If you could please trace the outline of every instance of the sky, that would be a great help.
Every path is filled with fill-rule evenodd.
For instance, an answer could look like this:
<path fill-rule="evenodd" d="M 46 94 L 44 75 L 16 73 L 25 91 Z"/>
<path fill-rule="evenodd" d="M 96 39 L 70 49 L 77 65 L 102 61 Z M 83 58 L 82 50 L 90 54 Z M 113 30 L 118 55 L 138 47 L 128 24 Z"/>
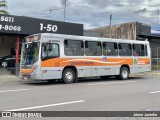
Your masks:
<path fill-rule="evenodd" d="M 111 25 L 137 21 L 151 25 L 153 29 L 159 29 L 160 31 L 160 0 L 66 0 L 65 21 L 68 22 L 84 24 L 84 29 L 90 29 L 100 27 L 108 26 L 110 22 L 110 15 L 112 15 Z M 7 0 L 8 6 L 7 10 L 8 10 L 11 15 L 26 16 L 37 18 L 60 21 L 64 21 L 64 6 L 65 0 Z M 49 10 L 51 10 L 52 8 L 51 15 Z"/>

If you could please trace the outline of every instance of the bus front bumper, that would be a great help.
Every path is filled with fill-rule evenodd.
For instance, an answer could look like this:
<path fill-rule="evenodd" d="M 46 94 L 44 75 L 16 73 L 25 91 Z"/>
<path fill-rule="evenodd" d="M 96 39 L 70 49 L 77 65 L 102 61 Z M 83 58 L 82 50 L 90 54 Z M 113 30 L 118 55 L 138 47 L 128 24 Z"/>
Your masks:
<path fill-rule="evenodd" d="M 40 80 L 38 77 L 38 75 L 34 73 L 30 74 L 21 74 L 19 75 L 20 79 L 25 80 L 30 80 L 35 81 Z"/>

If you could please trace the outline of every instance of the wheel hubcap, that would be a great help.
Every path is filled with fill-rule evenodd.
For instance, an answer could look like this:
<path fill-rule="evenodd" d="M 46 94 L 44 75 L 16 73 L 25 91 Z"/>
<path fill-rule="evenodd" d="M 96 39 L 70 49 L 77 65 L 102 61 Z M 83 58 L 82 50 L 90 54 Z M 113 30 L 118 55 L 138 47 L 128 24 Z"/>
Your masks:
<path fill-rule="evenodd" d="M 127 70 L 123 70 L 122 74 L 123 78 L 127 78 L 128 74 Z"/>
<path fill-rule="evenodd" d="M 70 81 L 73 79 L 73 74 L 71 72 L 67 72 L 65 75 L 67 80 Z"/>
<path fill-rule="evenodd" d="M 7 66 L 7 62 L 2 62 L 2 67 L 6 67 Z"/>

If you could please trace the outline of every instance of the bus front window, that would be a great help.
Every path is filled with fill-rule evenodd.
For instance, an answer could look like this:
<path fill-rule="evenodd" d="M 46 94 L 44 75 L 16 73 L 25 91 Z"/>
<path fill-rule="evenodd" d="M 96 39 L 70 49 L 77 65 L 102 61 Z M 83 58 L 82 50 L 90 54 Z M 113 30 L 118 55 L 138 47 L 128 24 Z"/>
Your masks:
<path fill-rule="evenodd" d="M 34 42 L 30 43 L 24 43 L 22 47 L 21 60 L 21 64 L 27 65 L 31 65 L 37 62 L 39 57 L 38 58 L 39 54 L 39 50 L 40 44 L 39 42 Z"/>

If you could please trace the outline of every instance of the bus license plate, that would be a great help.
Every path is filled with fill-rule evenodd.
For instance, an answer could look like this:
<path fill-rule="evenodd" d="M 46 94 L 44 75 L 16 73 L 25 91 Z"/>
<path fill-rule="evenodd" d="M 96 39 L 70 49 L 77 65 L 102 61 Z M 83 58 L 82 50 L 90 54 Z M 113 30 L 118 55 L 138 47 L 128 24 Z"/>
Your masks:
<path fill-rule="evenodd" d="M 28 80 L 29 78 L 29 76 L 24 76 L 23 78 L 24 80 Z"/>

